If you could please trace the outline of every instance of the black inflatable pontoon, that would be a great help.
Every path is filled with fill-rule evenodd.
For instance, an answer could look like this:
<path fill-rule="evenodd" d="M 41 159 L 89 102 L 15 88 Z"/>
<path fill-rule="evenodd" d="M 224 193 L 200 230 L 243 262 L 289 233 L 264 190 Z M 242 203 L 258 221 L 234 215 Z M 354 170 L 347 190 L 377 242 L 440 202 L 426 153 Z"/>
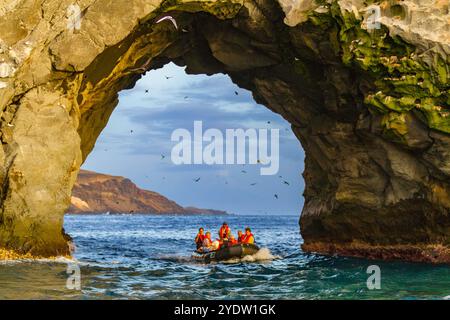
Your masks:
<path fill-rule="evenodd" d="M 194 260 L 206 263 L 210 263 L 212 261 L 219 261 L 228 260 L 234 258 L 241 258 L 247 255 L 252 255 L 259 251 L 259 247 L 254 244 L 237 244 L 232 246 L 224 247 L 216 251 L 206 252 L 208 253 L 203 253 L 195 250 L 192 256 Z"/>

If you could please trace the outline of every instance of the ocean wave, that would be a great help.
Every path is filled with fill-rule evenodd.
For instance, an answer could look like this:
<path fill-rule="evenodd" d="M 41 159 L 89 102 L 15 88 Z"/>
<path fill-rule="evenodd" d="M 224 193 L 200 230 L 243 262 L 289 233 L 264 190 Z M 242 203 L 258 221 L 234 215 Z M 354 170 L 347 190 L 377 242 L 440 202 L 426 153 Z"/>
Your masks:
<path fill-rule="evenodd" d="M 235 263 L 250 262 L 269 262 L 281 258 L 280 256 L 276 256 L 272 254 L 269 248 L 261 248 L 259 251 L 252 255 L 247 255 L 241 258 L 234 258 L 223 261 L 223 263 L 231 264 Z"/>
<path fill-rule="evenodd" d="M 161 255 L 156 258 L 153 259 L 158 260 L 159 260 L 171 262 L 186 263 L 192 262 L 192 260 L 191 256 L 172 255 Z"/>

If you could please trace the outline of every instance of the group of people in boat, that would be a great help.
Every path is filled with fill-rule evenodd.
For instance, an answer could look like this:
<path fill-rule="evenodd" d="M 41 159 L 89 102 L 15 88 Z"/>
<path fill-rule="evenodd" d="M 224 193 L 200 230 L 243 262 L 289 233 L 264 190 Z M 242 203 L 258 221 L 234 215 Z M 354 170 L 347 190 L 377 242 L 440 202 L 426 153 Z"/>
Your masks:
<path fill-rule="evenodd" d="M 196 248 L 197 246 L 197 251 L 204 252 L 208 252 L 218 250 L 225 246 L 230 246 L 235 245 L 241 243 L 254 244 L 255 240 L 250 228 L 248 227 L 245 228 L 245 234 L 239 229 L 237 233 L 237 238 L 233 235 L 230 228 L 226 222 L 224 222 L 218 232 L 219 238 L 213 241 L 211 238 L 211 232 L 204 232 L 204 228 L 199 228 L 199 231 L 195 238 Z"/>

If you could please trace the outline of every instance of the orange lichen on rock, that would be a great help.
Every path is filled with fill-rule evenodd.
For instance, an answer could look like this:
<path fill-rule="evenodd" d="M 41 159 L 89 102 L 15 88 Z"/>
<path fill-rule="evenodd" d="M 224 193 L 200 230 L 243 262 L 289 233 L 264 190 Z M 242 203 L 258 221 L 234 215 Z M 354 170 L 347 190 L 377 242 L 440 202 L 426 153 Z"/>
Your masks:
<path fill-rule="evenodd" d="M 67 255 L 63 256 L 46 257 L 38 256 L 33 255 L 29 253 L 23 254 L 13 250 L 2 248 L 0 248 L 0 261 L 11 260 L 33 260 L 42 259 L 51 260 L 55 260 L 59 258 L 69 259 L 72 260 L 72 257 Z"/>
<path fill-rule="evenodd" d="M 22 254 L 18 253 L 15 251 L 7 249 L 1 248 L 0 249 L 0 260 L 9 260 L 28 259 L 32 259 L 36 257 L 34 257 L 28 253 L 26 254 Z"/>

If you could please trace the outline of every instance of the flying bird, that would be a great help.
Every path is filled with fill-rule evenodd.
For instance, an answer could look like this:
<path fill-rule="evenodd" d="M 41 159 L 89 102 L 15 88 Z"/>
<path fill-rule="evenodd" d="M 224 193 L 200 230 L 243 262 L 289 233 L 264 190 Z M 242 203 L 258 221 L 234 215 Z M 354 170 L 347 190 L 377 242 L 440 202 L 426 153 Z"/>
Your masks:
<path fill-rule="evenodd" d="M 161 154 L 161 160 L 165 158 L 165 155 Z"/>
<path fill-rule="evenodd" d="M 248 173 L 244 170 L 240 171 L 243 173 Z"/>
<path fill-rule="evenodd" d="M 290 183 L 286 181 L 283 181 L 284 184 L 289 185 L 290 185 Z"/>
<path fill-rule="evenodd" d="M 251 183 L 253 184 L 249 184 L 252 186 L 256 185 L 258 183 Z"/>
<path fill-rule="evenodd" d="M 167 20 L 172 22 L 172 23 L 177 30 L 178 30 L 178 26 L 176 20 L 171 16 L 165 16 L 156 21 L 156 24 L 158 24 L 162 22 Z"/>
<path fill-rule="evenodd" d="M 267 121 L 267 124 L 270 124 L 271 122 L 272 121 Z"/>
<path fill-rule="evenodd" d="M 201 178 L 202 177 L 198 177 L 200 178 L 194 179 L 195 182 L 199 182 Z"/>
<path fill-rule="evenodd" d="M 165 77 L 167 80 L 172 78 L 174 77 L 169 76 L 165 76 Z"/>
<path fill-rule="evenodd" d="M 277 200 L 278 199 L 278 195 L 276 194 L 274 194 L 274 196 Z"/>
<path fill-rule="evenodd" d="M 133 133 L 135 131 L 131 130 L 130 129 L 130 133 Z"/>
<path fill-rule="evenodd" d="M 240 94 L 236 91 L 234 92 L 236 96 L 237 95 Z"/>
<path fill-rule="evenodd" d="M 148 93 L 150 91 L 147 89 L 146 88 L 145 93 Z"/>

